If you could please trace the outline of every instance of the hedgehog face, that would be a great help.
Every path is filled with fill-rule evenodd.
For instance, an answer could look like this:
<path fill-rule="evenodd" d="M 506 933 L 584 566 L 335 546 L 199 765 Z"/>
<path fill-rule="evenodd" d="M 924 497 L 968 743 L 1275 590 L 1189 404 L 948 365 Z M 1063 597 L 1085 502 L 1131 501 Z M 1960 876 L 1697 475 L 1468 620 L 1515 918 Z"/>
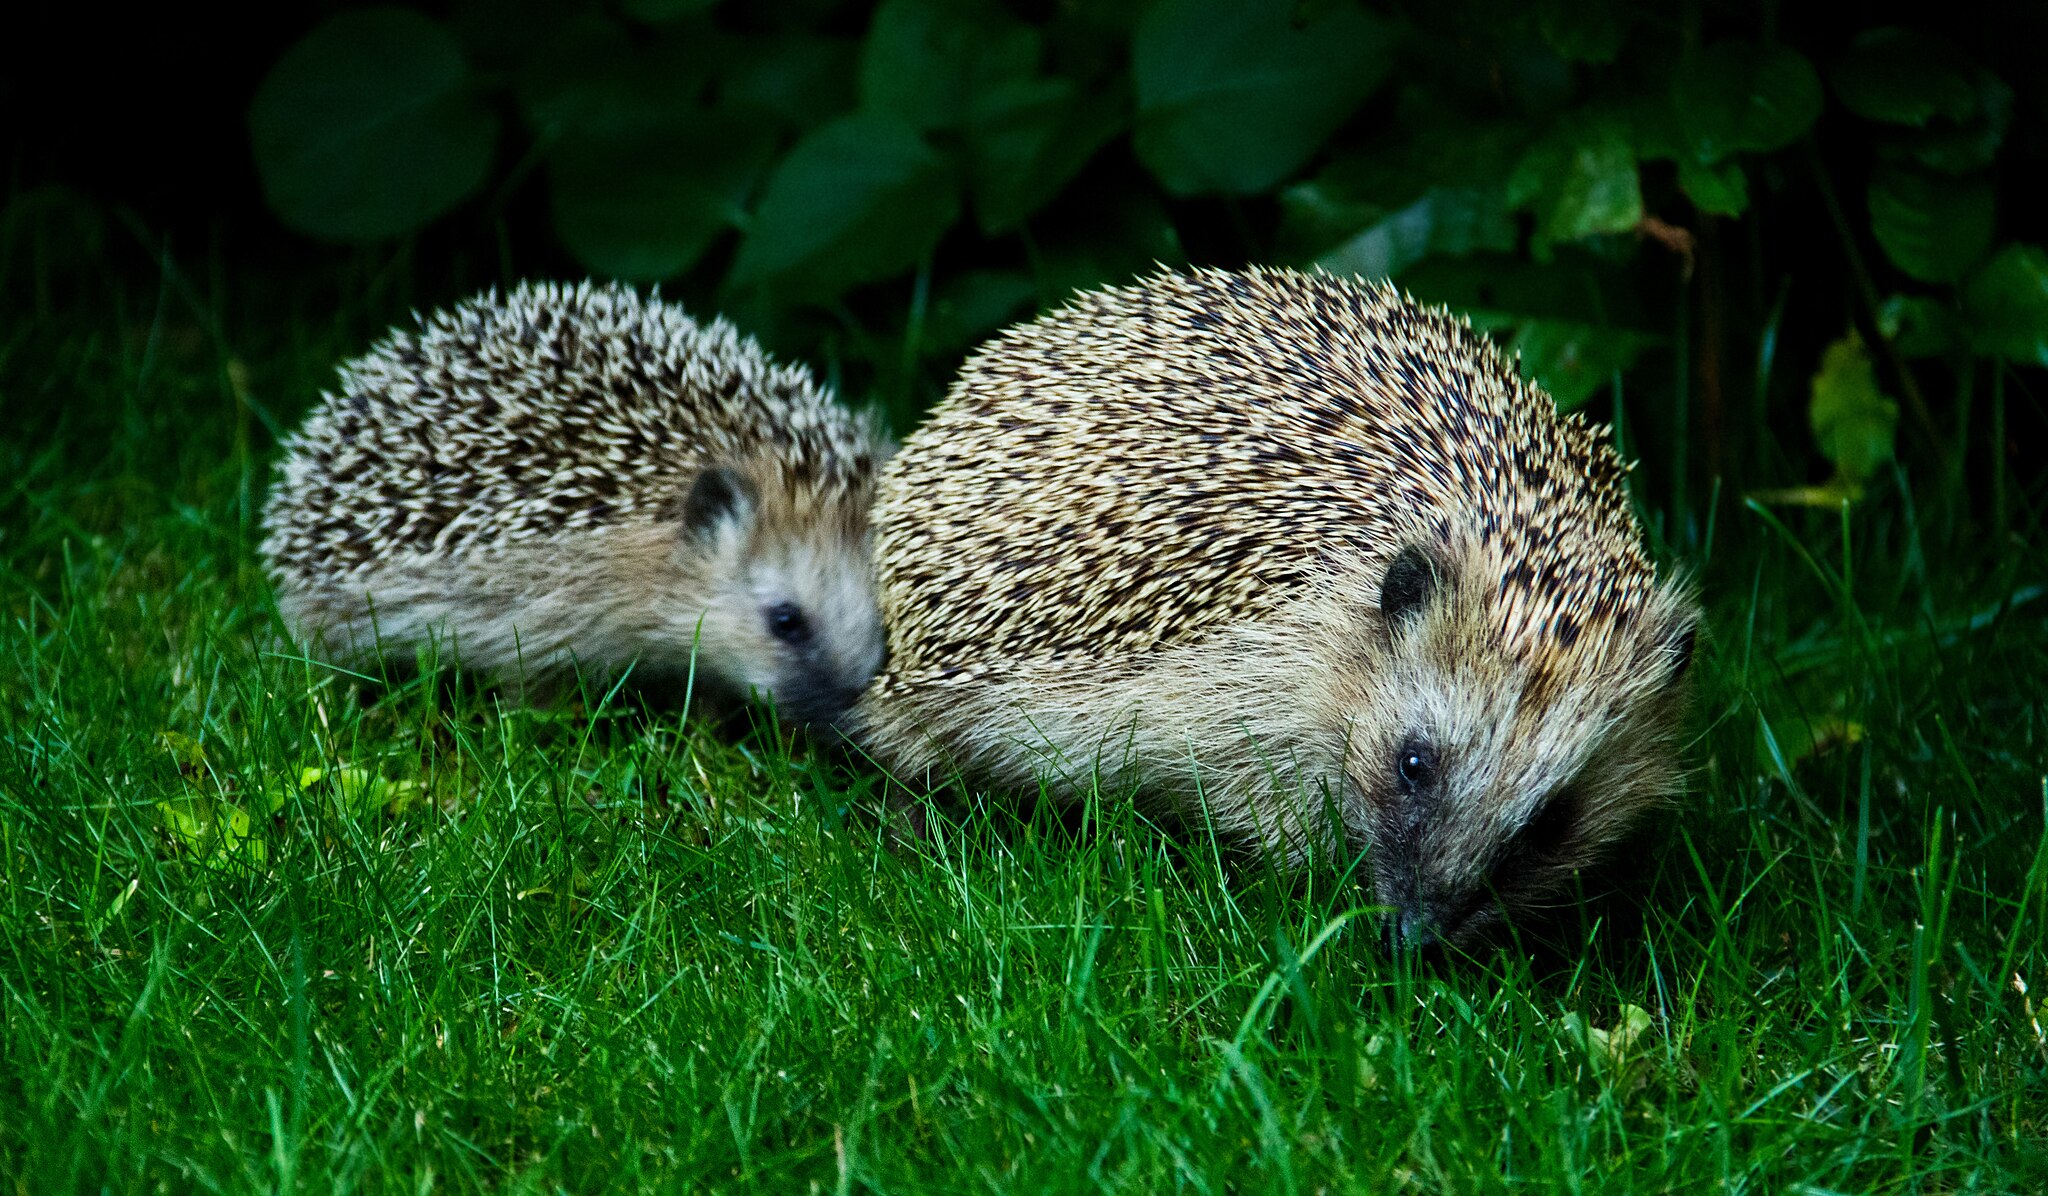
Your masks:
<path fill-rule="evenodd" d="M 708 580 L 700 605 L 699 657 L 706 671 L 739 691 L 773 699 L 779 712 L 800 722 L 829 724 L 849 707 L 883 664 L 883 635 L 873 588 L 863 498 L 842 493 L 794 495 L 762 489 L 755 480 L 733 470 L 713 468 L 701 475 L 685 503 L 683 553 L 694 558 L 685 573 Z"/>
<path fill-rule="evenodd" d="M 1377 651 L 1347 746 L 1346 771 L 1356 795 L 1352 832 L 1369 850 L 1377 897 L 1389 909 L 1388 938 L 1408 947 L 1472 942 L 1506 918 L 1569 894 L 1576 873 L 1626 832 L 1638 815 L 1676 790 L 1675 738 L 1695 615 L 1676 589 L 1660 590 L 1642 610 L 1602 631 L 1534 644 L 1512 642 L 1500 628 L 1501 564 L 1484 550 L 1406 550 L 1396 556 L 1380 584 Z"/>

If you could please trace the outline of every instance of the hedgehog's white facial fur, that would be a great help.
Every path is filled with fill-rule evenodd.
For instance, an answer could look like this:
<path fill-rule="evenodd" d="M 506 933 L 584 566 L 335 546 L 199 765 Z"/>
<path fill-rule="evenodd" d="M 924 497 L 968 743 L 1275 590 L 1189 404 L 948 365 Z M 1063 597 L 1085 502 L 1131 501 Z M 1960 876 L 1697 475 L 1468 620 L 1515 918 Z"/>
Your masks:
<path fill-rule="evenodd" d="M 1410 546 L 1394 556 L 1371 596 L 1372 574 L 1361 570 L 1348 579 L 1354 624 L 1331 639 L 1349 645 L 1353 660 L 1333 660 L 1332 683 L 1345 691 L 1322 696 L 1347 715 L 1345 831 L 1352 845 L 1366 849 L 1378 900 L 1389 908 L 1388 937 L 1410 947 L 1473 940 L 1509 912 L 1568 896 L 1574 873 L 1625 833 L 1639 814 L 1673 795 L 1678 785 L 1673 736 L 1697 617 L 1679 588 L 1667 585 L 1636 616 L 1596 634 L 1558 635 L 1545 627 L 1543 651 L 1529 651 L 1501 610 L 1505 561 L 1469 539 L 1453 545 Z"/>
<path fill-rule="evenodd" d="M 884 639 L 873 590 L 863 499 L 846 495 L 791 494 L 775 474 L 749 477 L 746 472 L 716 467 L 703 472 L 683 502 L 676 530 L 683 575 L 707 580 L 702 589 L 674 593 L 661 614 L 668 655 L 691 646 L 700 673 L 739 692 L 771 698 L 782 715 L 803 723 L 829 724 L 852 704 L 883 663 Z"/>

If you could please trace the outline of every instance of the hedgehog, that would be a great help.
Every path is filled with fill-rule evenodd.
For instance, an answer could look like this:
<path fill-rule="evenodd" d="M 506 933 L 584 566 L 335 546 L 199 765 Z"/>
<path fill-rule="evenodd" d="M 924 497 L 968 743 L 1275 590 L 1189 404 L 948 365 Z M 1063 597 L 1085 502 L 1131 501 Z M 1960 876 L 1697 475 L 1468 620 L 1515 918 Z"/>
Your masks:
<path fill-rule="evenodd" d="M 523 284 L 501 297 L 493 290 L 392 335 L 340 369 L 338 382 L 285 447 L 266 512 L 262 549 L 288 629 L 341 663 L 443 643 L 459 663 L 533 699 L 558 689 L 578 671 L 738 697 L 760 693 L 798 722 L 826 724 L 843 712 L 880 666 L 884 644 L 871 583 L 868 514 L 878 468 L 894 447 L 873 423 L 834 401 L 804 368 L 777 364 L 722 319 L 702 326 L 677 307 L 622 286 Z"/>
<path fill-rule="evenodd" d="M 1626 499 L 1624 466 L 1602 429 L 1565 415 L 1468 323 L 1374 285 L 1282 269 L 1174 272 L 1090 294 L 996 338 L 972 356 L 940 405 L 882 471 L 874 512 L 876 585 L 888 639 L 887 663 L 844 722 L 855 743 L 907 784 L 947 779 L 1068 795 L 1121 786 L 1184 826 L 1298 865 L 1365 860 L 1388 939 L 1399 947 L 1464 946 L 1570 891 L 1573 876 L 1682 785 L 1677 742 L 1699 611 L 1687 584 L 1657 577 Z"/>

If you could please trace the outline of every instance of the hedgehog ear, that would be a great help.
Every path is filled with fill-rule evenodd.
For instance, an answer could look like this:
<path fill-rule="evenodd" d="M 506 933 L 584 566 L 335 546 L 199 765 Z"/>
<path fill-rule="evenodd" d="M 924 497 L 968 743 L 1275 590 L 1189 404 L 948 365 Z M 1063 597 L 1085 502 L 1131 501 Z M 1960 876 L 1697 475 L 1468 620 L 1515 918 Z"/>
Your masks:
<path fill-rule="evenodd" d="M 1398 626 L 1421 613 L 1422 609 L 1442 583 L 1436 565 L 1427 553 L 1418 546 L 1410 545 L 1401 549 L 1389 564 L 1382 582 L 1380 597 L 1380 607 L 1383 619 L 1390 629 Z"/>
<path fill-rule="evenodd" d="M 723 522 L 740 518 L 751 512 L 757 500 L 757 493 L 751 481 L 736 471 L 724 466 L 714 466 L 705 469 L 699 474 L 688 491 L 677 501 L 672 510 L 687 535 L 700 536 L 708 534 Z"/>

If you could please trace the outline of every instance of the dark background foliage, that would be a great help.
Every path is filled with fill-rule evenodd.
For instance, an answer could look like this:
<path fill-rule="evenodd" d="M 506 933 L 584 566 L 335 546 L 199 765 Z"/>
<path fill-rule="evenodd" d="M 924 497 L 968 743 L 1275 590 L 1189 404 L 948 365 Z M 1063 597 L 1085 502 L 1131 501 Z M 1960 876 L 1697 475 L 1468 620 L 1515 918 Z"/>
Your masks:
<path fill-rule="evenodd" d="M 1580 3 L 1246 4 L 1215 0 L 1051 4 L 896 0 L 886 3 L 476 0 L 418 7 L 323 5 L 238 14 L 149 10 L 118 32 L 85 7 L 46 11 L 47 28 L 12 41 L 9 105 L 19 120 L 5 286 L 48 286 L 63 264 L 36 260 L 113 240 L 149 256 L 203 252 L 227 272 L 288 277 L 317 323 L 320 278 L 383 290 L 390 317 L 517 277 L 600 275 L 655 283 L 701 312 L 722 311 L 909 426 L 978 340 L 1071 292 L 1167 264 L 1295 263 L 1381 278 L 1464 311 L 1508 342 L 1562 403 L 1620 423 L 1649 509 L 1681 543 L 1699 543 L 1716 490 L 1825 507 L 1892 483 L 1895 442 L 1907 472 L 1957 498 L 1956 517 L 1997 533 L 2031 528 L 2043 423 L 2039 366 L 2048 360 L 2048 209 L 2038 201 L 2048 103 L 2033 69 L 2048 26 L 2040 5 L 1866 6 Z M 381 329 L 341 331 L 350 352 Z"/>

